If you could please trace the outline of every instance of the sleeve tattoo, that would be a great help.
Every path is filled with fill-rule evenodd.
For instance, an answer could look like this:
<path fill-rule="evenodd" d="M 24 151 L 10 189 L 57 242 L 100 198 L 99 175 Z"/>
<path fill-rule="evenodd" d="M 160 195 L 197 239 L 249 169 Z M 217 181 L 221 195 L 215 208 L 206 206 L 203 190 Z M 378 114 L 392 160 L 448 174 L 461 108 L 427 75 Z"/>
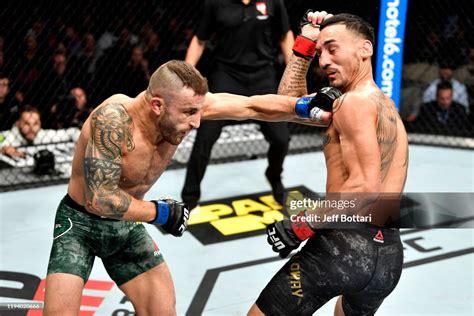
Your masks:
<path fill-rule="evenodd" d="M 278 88 L 278 94 L 299 97 L 307 94 L 307 88 L 306 75 L 311 61 L 292 55 L 286 67 Z"/>
<path fill-rule="evenodd" d="M 87 207 L 90 208 L 104 216 L 121 219 L 129 207 L 131 202 L 131 196 L 119 188 L 118 184 L 120 180 L 122 167 L 122 151 L 124 147 L 129 152 L 134 149 L 133 137 L 132 133 L 133 121 L 125 109 L 122 104 L 113 103 L 100 108 L 92 115 L 91 130 L 91 135 L 87 145 L 84 161 L 85 180 L 86 188 L 85 190 Z"/>

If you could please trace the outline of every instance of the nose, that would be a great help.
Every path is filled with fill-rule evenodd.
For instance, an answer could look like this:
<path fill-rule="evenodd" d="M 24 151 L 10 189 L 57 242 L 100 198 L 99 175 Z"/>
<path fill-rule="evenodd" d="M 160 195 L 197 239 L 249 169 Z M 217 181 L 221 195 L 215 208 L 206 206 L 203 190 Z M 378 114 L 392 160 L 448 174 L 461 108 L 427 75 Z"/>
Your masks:
<path fill-rule="evenodd" d="M 322 70 L 326 70 L 330 65 L 331 63 L 330 59 L 326 53 L 322 52 L 319 57 L 319 65 Z"/>
<path fill-rule="evenodd" d="M 198 113 L 196 114 L 195 114 L 190 123 L 191 127 L 196 129 L 199 128 L 201 120 L 201 115 L 202 114 Z"/>

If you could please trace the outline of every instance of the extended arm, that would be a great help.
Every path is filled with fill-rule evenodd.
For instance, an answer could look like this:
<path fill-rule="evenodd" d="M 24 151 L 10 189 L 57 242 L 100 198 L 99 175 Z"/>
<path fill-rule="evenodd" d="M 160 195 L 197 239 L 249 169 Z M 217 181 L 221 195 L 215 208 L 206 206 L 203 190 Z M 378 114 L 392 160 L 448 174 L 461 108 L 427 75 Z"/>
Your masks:
<path fill-rule="evenodd" d="M 239 120 L 253 119 L 265 121 L 288 121 L 315 126 L 326 126 L 331 119 L 331 113 L 327 112 L 322 112 L 321 121 L 316 121 L 299 118 L 294 110 L 298 99 L 294 97 L 274 95 L 270 94 L 266 95 L 246 97 L 238 95 L 223 93 L 212 94 L 207 93 L 202 115 L 203 119 L 218 120 L 226 119 Z"/>
<path fill-rule="evenodd" d="M 24 151 L 20 150 L 15 147 L 8 144 L 5 144 L 5 141 L 4 143 L 0 145 L 0 153 L 11 157 L 18 157 L 23 158 L 27 155 L 26 154 Z"/>
<path fill-rule="evenodd" d="M 3 132 L 3 135 L 0 135 L 1 140 L 0 143 L 0 153 L 12 157 L 18 157 L 22 158 L 26 157 L 26 153 L 22 150 L 17 149 L 17 147 L 23 146 L 27 144 L 26 140 L 22 136 L 17 125 L 10 130 Z"/>

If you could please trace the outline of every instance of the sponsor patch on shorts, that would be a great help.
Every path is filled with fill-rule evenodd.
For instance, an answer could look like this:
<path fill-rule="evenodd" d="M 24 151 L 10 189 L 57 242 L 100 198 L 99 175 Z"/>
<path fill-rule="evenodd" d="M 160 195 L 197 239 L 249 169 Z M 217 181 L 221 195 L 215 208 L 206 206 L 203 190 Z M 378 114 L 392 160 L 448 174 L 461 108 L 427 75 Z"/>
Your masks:
<path fill-rule="evenodd" d="M 64 235 L 73 228 L 73 224 L 70 218 L 66 218 L 56 223 L 55 224 L 54 228 L 53 239 L 56 239 Z"/>

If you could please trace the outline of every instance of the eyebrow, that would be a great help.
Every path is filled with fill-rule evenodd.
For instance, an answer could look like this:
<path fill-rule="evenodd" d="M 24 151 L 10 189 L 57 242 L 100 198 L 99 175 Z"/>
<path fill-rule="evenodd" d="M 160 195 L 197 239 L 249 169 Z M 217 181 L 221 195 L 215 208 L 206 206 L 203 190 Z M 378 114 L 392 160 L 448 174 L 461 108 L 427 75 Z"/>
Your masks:
<path fill-rule="evenodd" d="M 332 43 L 337 41 L 334 39 L 330 39 L 326 40 L 323 44 L 323 45 L 327 45 Z"/>
<path fill-rule="evenodd" d="M 195 104 L 189 104 L 184 106 L 186 107 L 183 110 L 185 111 L 196 110 L 194 109 L 199 110 L 200 106 Z"/>
<path fill-rule="evenodd" d="M 332 38 L 333 39 L 329 39 L 325 41 L 323 42 L 325 43 L 320 44 L 322 45 L 316 48 L 316 52 L 320 52 L 321 51 L 321 47 L 326 45 L 330 45 L 329 44 L 337 42 L 336 39 Z"/>

